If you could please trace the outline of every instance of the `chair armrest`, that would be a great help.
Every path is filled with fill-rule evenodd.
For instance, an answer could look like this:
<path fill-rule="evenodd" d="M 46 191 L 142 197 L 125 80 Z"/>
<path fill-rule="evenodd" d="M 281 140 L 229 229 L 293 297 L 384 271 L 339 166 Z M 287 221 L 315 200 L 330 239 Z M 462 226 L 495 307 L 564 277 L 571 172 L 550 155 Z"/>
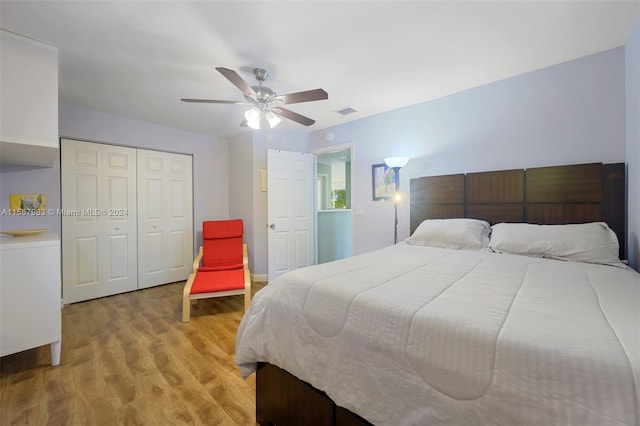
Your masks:
<path fill-rule="evenodd" d="M 193 283 L 197 274 L 193 273 L 191 274 L 190 274 L 183 289 L 183 298 L 184 298 L 188 299 L 190 294 Z"/>
<path fill-rule="evenodd" d="M 204 247 L 200 246 L 199 251 L 196 257 L 193 262 L 192 271 L 194 273 L 196 273 L 200 265 L 201 260 L 203 255 L 203 248 Z"/>
<path fill-rule="evenodd" d="M 245 243 L 243 243 L 243 263 L 244 269 L 248 269 L 248 253 L 247 244 Z"/>

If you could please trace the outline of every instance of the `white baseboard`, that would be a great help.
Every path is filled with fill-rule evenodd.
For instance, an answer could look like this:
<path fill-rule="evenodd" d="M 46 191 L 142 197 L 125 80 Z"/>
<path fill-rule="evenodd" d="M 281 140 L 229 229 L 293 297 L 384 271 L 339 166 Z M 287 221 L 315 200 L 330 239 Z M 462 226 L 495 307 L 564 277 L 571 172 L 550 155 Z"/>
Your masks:
<path fill-rule="evenodd" d="M 253 274 L 251 277 L 251 281 L 254 282 L 262 282 L 266 283 L 267 281 L 267 275 L 265 274 Z"/>

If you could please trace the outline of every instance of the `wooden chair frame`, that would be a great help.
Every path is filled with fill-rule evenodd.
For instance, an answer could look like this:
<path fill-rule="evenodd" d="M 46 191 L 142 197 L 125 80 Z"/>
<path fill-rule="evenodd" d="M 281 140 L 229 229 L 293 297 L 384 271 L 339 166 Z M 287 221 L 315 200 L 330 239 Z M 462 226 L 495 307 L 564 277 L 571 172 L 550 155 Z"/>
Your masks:
<path fill-rule="evenodd" d="M 250 272 L 248 266 L 248 252 L 246 243 L 243 243 L 243 258 L 244 280 L 244 289 L 205 293 L 201 293 L 191 294 L 190 292 L 203 256 L 203 248 L 201 245 L 198 253 L 193 263 L 192 272 L 189 277 L 183 290 L 182 317 L 182 322 L 189 322 L 191 313 L 191 302 L 197 303 L 197 299 L 231 296 L 244 294 L 244 304 L 243 313 L 247 310 L 251 300 L 251 287 Z"/>

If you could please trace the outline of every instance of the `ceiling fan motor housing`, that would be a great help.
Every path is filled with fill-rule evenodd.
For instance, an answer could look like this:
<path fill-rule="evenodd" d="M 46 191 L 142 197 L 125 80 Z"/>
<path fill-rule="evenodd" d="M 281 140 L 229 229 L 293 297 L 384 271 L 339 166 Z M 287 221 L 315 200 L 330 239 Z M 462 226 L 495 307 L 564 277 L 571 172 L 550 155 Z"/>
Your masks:
<path fill-rule="evenodd" d="M 276 92 L 270 88 L 266 86 L 262 86 L 262 84 L 266 79 L 268 75 L 268 71 L 266 69 L 258 68 L 254 68 L 253 72 L 255 77 L 258 82 L 258 86 L 251 86 L 257 96 L 255 100 L 245 95 L 245 99 L 251 102 L 256 102 L 259 104 L 257 106 L 263 110 L 265 110 L 268 108 L 268 104 L 277 96 Z"/>
<path fill-rule="evenodd" d="M 260 82 L 261 82 L 265 81 L 268 75 L 268 71 L 266 69 L 258 68 L 254 68 L 253 72 L 256 79 Z"/>
<path fill-rule="evenodd" d="M 252 99 L 246 96 L 244 97 L 250 101 L 264 102 L 268 103 L 276 96 L 276 92 L 270 88 L 265 86 L 251 86 L 255 93 L 256 93 L 257 97 L 256 99 Z"/>

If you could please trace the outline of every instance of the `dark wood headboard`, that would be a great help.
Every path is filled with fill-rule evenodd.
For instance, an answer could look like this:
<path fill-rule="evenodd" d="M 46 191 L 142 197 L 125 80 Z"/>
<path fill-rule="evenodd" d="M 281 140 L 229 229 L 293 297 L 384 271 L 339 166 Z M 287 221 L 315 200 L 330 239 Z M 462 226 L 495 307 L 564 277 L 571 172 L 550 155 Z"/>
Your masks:
<path fill-rule="evenodd" d="M 442 218 L 473 218 L 486 220 L 492 224 L 502 222 L 522 222 L 540 224 L 562 224 L 604 221 L 617 234 L 620 244 L 620 259 L 626 259 L 626 206 L 625 163 L 610 164 L 592 163 L 584 164 L 483 172 L 451 175 L 423 177 L 410 180 L 410 228 L 411 234 L 423 220 Z"/>

